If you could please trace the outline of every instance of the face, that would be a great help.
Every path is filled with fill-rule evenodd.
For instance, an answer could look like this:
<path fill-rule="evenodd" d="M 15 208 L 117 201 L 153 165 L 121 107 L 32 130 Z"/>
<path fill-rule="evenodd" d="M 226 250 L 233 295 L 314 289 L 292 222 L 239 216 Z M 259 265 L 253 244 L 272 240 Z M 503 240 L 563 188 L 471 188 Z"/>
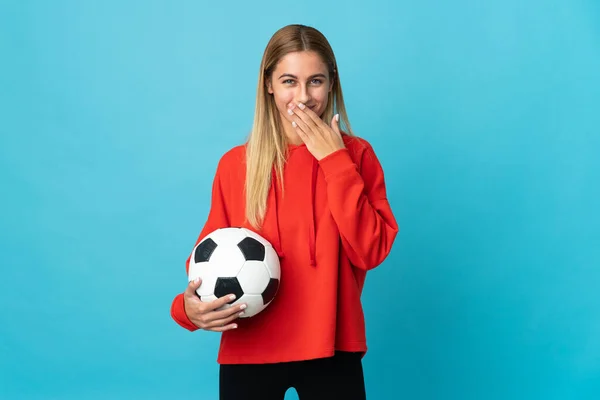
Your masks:
<path fill-rule="evenodd" d="M 321 116 L 326 108 L 328 100 L 328 95 L 332 88 L 332 82 L 329 75 L 327 66 L 316 52 L 309 51 L 289 53 L 280 60 L 267 83 L 268 91 L 274 97 L 277 108 L 283 121 L 287 121 L 290 127 L 292 121 L 287 111 L 291 104 L 303 103 L 314 111 L 317 115 Z"/>

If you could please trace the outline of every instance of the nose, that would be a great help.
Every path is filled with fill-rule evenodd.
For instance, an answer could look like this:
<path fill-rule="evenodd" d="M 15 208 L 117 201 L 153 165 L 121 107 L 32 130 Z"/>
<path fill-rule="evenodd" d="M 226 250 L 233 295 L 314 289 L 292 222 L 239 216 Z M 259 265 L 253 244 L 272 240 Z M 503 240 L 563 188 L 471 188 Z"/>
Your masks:
<path fill-rule="evenodd" d="M 311 98 L 307 85 L 303 84 L 298 86 L 298 91 L 297 89 L 296 97 L 297 103 L 301 103 L 306 104 L 311 100 Z"/>

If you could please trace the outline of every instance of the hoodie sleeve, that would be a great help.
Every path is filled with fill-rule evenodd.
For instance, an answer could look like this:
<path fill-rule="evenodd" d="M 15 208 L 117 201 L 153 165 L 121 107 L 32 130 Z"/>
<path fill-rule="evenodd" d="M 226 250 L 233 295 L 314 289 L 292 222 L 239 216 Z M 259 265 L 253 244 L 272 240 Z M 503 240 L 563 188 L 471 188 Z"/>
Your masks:
<path fill-rule="evenodd" d="M 207 220 L 196 241 L 194 247 L 206 236 L 217 229 L 229 226 L 229 220 L 226 208 L 222 174 L 221 162 L 220 162 L 212 184 L 212 190 L 210 210 Z M 199 329 L 194 323 L 190 321 L 185 311 L 184 302 L 184 294 L 180 293 L 173 300 L 171 308 L 171 316 L 181 326 L 191 331 Z M 189 268 L 190 254 L 186 260 L 185 265 L 187 275 Z"/>
<path fill-rule="evenodd" d="M 348 149 L 341 149 L 320 160 L 320 165 L 324 172 L 327 185 L 327 192 L 330 210 L 340 232 L 343 247 L 353 265 L 364 270 L 372 269 L 381 264 L 389 253 L 398 231 L 397 224 L 387 199 L 383 169 L 371 146 L 365 142 L 366 148 L 362 153 L 361 165 L 360 170 L 351 157 Z"/>

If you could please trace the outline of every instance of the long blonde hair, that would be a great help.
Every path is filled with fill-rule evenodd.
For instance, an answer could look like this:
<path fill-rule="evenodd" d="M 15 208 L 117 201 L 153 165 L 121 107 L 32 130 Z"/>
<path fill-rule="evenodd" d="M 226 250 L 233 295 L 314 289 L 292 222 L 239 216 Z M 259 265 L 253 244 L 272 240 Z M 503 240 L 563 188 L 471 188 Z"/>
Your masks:
<path fill-rule="evenodd" d="M 332 48 L 323 34 L 314 28 L 308 26 L 295 24 L 283 27 L 274 34 L 266 46 L 261 63 L 258 80 L 256 102 L 253 127 L 246 143 L 246 177 L 245 186 L 246 208 L 246 219 L 256 230 L 261 227 L 266 213 L 268 196 L 274 167 L 277 179 L 283 193 L 283 170 L 286 159 L 288 142 L 273 96 L 267 92 L 267 84 L 279 61 L 289 53 L 303 51 L 313 51 L 319 55 L 328 68 L 329 76 L 333 83 L 332 89 L 328 95 L 328 103 L 322 117 L 325 122 L 331 121 L 335 112 L 340 114 L 340 129 L 351 136 L 352 134 L 344 103 L 338 68 Z"/>

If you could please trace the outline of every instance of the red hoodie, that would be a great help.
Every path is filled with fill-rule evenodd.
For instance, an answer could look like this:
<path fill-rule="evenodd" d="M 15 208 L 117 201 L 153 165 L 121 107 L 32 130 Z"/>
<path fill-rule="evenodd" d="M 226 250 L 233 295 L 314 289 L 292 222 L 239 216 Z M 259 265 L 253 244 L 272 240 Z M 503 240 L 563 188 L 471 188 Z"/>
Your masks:
<path fill-rule="evenodd" d="M 343 134 L 346 148 L 336 151 L 318 162 L 304 145 L 291 145 L 284 171 L 284 194 L 273 178 L 267 202 L 267 211 L 262 229 L 256 230 L 245 220 L 245 146 L 237 146 L 226 153 L 220 160 L 213 183 L 211 208 L 207 221 L 195 244 L 214 230 L 225 227 L 243 227 L 256 231 L 272 244 L 280 257 L 281 279 L 277 296 L 266 309 L 254 317 L 237 319 L 238 328 L 222 333 L 218 359 L 220 364 L 236 364 L 271 363 L 304 360 L 333 356 L 335 350 L 343 351 L 366 352 L 365 322 L 360 298 L 367 271 L 381 264 L 389 253 L 399 230 L 387 199 L 383 170 L 371 146 L 366 140 Z M 170 313 L 176 322 L 190 331 L 198 329 L 185 314 L 183 294 L 178 294 L 173 301 Z"/>

